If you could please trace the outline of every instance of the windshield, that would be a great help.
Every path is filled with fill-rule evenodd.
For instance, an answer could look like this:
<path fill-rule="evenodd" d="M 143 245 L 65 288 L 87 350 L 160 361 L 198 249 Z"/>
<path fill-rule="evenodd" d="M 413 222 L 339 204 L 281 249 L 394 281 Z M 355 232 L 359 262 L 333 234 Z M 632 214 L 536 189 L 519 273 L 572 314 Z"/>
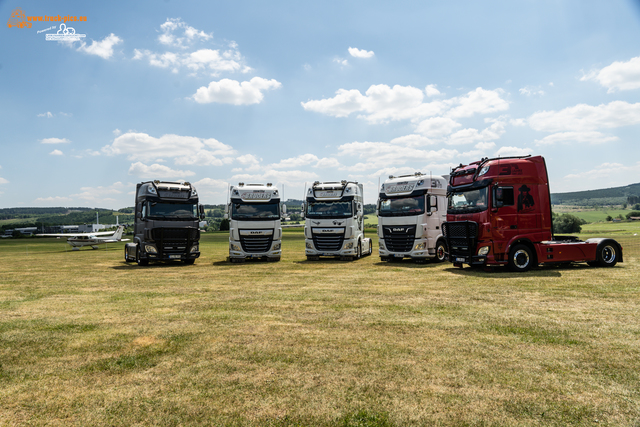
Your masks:
<path fill-rule="evenodd" d="M 424 195 L 413 197 L 404 197 L 380 200 L 379 211 L 379 216 L 410 216 L 423 214 L 425 211 L 425 200 Z"/>
<path fill-rule="evenodd" d="M 352 216 L 352 203 L 350 202 L 309 202 L 307 208 L 306 216 L 310 218 L 346 218 Z"/>
<path fill-rule="evenodd" d="M 458 192 L 453 192 L 448 195 L 448 213 L 457 214 L 480 212 L 487 209 L 487 187 L 484 188 Z"/>
<path fill-rule="evenodd" d="M 279 203 L 268 203 L 270 204 L 262 203 L 232 203 L 231 218 L 235 220 L 274 220 L 280 218 Z"/>
<path fill-rule="evenodd" d="M 167 203 L 151 202 L 149 205 L 149 210 L 148 217 L 165 218 L 177 218 L 186 219 L 184 218 L 192 219 L 198 217 L 197 204 L 183 203 Z"/>

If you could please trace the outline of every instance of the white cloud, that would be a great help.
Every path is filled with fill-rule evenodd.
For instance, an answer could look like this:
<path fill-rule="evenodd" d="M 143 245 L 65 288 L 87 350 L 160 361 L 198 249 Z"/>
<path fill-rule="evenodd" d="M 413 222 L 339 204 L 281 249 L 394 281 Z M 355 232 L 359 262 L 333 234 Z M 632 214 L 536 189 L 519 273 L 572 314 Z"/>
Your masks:
<path fill-rule="evenodd" d="M 68 197 L 58 196 L 48 196 L 50 197 L 42 198 L 36 198 L 34 202 L 39 203 L 39 202 L 52 203 L 56 203 L 59 205 L 63 203 L 70 202 L 72 199 Z"/>
<path fill-rule="evenodd" d="M 362 160 L 364 162 L 344 167 L 351 172 L 362 172 L 373 169 L 381 169 L 387 167 L 392 167 L 409 163 L 413 163 L 418 159 L 428 159 L 433 162 L 442 162 L 454 159 L 460 153 L 456 150 L 442 148 L 439 150 L 423 150 L 412 147 L 402 147 L 399 143 L 375 142 L 364 141 L 366 142 L 354 142 L 341 145 L 338 147 L 339 155 L 345 158 L 349 157 Z"/>
<path fill-rule="evenodd" d="M 0 177 L 0 184 L 6 184 L 10 182 L 4 178 Z"/>
<path fill-rule="evenodd" d="M 37 117 L 43 117 L 52 118 L 54 115 L 50 112 L 45 112 L 47 113 L 38 114 Z"/>
<path fill-rule="evenodd" d="M 246 73 L 253 70 L 246 65 L 236 43 L 232 41 L 228 43 L 228 49 L 217 49 L 203 48 L 188 52 L 187 49 L 192 47 L 196 41 L 207 41 L 213 38 L 212 34 L 191 27 L 179 19 L 169 19 L 160 27 L 162 34 L 158 37 L 158 41 L 165 46 L 179 51 L 167 51 L 159 53 L 146 49 L 134 49 L 134 60 L 147 59 L 151 66 L 170 69 L 174 73 L 178 73 L 182 69 L 187 69 L 193 75 L 203 72 L 207 72 L 213 76 L 217 76 L 222 72 L 239 72 Z"/>
<path fill-rule="evenodd" d="M 180 179 L 189 176 L 195 175 L 195 173 L 191 171 L 175 170 L 163 165 L 158 164 L 146 165 L 141 162 L 132 163 L 128 172 L 131 175 L 135 175 L 142 178 L 155 179 Z"/>
<path fill-rule="evenodd" d="M 264 97 L 262 92 L 266 90 L 277 89 L 281 87 L 281 83 L 273 79 L 267 80 L 259 77 L 255 77 L 248 81 L 240 82 L 228 79 L 223 79 L 218 82 L 212 81 L 208 87 L 200 87 L 192 98 L 199 103 L 210 103 L 214 102 L 231 104 L 236 105 L 247 105 L 260 103 Z"/>
<path fill-rule="evenodd" d="M 115 138 L 112 144 L 101 148 L 104 153 L 110 155 L 127 155 L 129 160 L 136 160 L 157 161 L 162 158 L 174 158 L 177 164 L 186 165 L 191 164 L 216 166 L 231 163 L 236 152 L 231 146 L 224 144 L 212 138 L 208 139 L 170 134 L 156 138 L 144 133 L 129 132 Z"/>
<path fill-rule="evenodd" d="M 158 41 L 163 44 L 172 47 L 185 48 L 190 44 L 197 40 L 207 41 L 213 38 L 213 35 L 198 30 L 186 24 L 179 18 L 168 18 L 167 21 L 160 26 L 162 33 L 158 38 Z"/>
<path fill-rule="evenodd" d="M 204 178 L 193 183 L 198 193 L 201 200 L 203 196 L 213 198 L 217 196 L 224 196 L 225 200 L 227 195 L 227 190 L 230 184 L 224 180 L 208 178 Z"/>
<path fill-rule="evenodd" d="M 583 170 L 578 173 L 567 174 L 558 184 L 554 186 L 554 191 L 560 192 L 565 191 L 573 191 L 607 187 L 624 186 L 629 184 L 629 182 L 640 182 L 640 161 L 634 164 L 610 163 L 603 163 L 589 170 Z"/>
<path fill-rule="evenodd" d="M 343 167 L 340 163 L 336 158 L 321 158 L 323 159 L 319 159 L 315 165 L 315 167 L 320 168 L 341 168 Z"/>
<path fill-rule="evenodd" d="M 539 88 L 531 87 L 532 86 L 527 86 L 520 89 L 519 90 L 520 94 L 527 96 L 537 95 L 542 96 L 546 93 L 545 92 Z"/>
<path fill-rule="evenodd" d="M 337 57 L 333 59 L 333 62 L 337 63 L 344 67 L 349 65 L 347 59 Z"/>
<path fill-rule="evenodd" d="M 109 59 L 113 54 L 113 47 L 123 41 L 112 33 L 101 41 L 97 41 L 93 40 L 91 45 L 87 46 L 85 42 L 82 42 L 80 47 L 77 50 L 88 54 L 100 56 L 104 59 Z"/>
<path fill-rule="evenodd" d="M 120 135 L 121 135 L 122 132 L 118 129 L 117 128 L 114 130 L 113 131 L 114 136 L 116 136 L 116 137 Z"/>
<path fill-rule="evenodd" d="M 418 133 L 431 138 L 438 138 L 443 137 L 452 133 L 454 129 L 463 126 L 450 118 L 440 117 L 433 117 L 420 122 L 415 131 Z"/>
<path fill-rule="evenodd" d="M 425 89 L 425 92 L 428 97 L 436 96 L 441 94 L 439 90 L 437 89 L 435 84 L 429 84 L 431 85 L 427 85 Z"/>
<path fill-rule="evenodd" d="M 581 78 L 582 81 L 594 80 L 608 89 L 608 94 L 620 90 L 632 90 L 640 88 L 640 57 L 635 57 L 626 62 L 621 62 L 617 61 L 608 66 L 596 71 L 592 71 Z"/>
<path fill-rule="evenodd" d="M 305 154 L 292 158 L 284 159 L 277 163 L 269 165 L 268 168 L 277 169 L 293 168 L 298 167 L 305 166 L 314 163 L 318 163 L 318 157 L 312 154 Z"/>
<path fill-rule="evenodd" d="M 414 134 L 398 137 L 391 140 L 391 144 L 396 144 L 405 146 L 410 147 L 418 147 L 437 144 L 439 142 L 437 141 L 420 135 Z"/>
<path fill-rule="evenodd" d="M 255 156 L 251 154 L 244 154 L 246 155 L 239 156 L 236 160 L 243 165 L 254 166 L 259 164 L 260 163 L 260 159 L 259 159 Z"/>
<path fill-rule="evenodd" d="M 509 106 L 508 102 L 500 97 L 503 92 L 501 89 L 493 90 L 487 90 L 479 87 L 464 96 L 453 98 L 447 102 L 456 106 L 447 112 L 446 116 L 457 118 L 466 117 L 470 117 L 476 114 L 487 114 L 495 112 L 504 111 L 508 110 Z"/>
<path fill-rule="evenodd" d="M 373 51 L 359 50 L 361 49 L 349 47 L 348 49 L 349 53 L 352 57 L 360 58 L 364 58 L 364 59 L 373 57 L 375 55 Z"/>
<path fill-rule="evenodd" d="M 336 117 L 346 117 L 355 112 L 364 113 L 359 116 L 372 123 L 381 123 L 394 120 L 411 120 L 416 122 L 425 118 L 436 116 L 443 116 L 451 118 L 470 117 L 476 114 L 486 114 L 508 109 L 508 102 L 501 98 L 502 90 L 485 90 L 479 87 L 463 96 L 441 101 L 423 102 L 425 94 L 435 95 L 433 86 L 427 86 L 424 92 L 416 87 L 396 85 L 392 88 L 386 85 L 371 85 L 363 96 L 357 89 L 348 90 L 344 89 L 336 90 L 336 97 L 319 100 L 312 100 L 300 103 L 304 109 Z"/>
<path fill-rule="evenodd" d="M 524 148 L 504 146 L 499 149 L 496 153 L 496 156 L 502 157 L 523 156 L 531 154 L 532 152 L 531 148 Z"/>
<path fill-rule="evenodd" d="M 65 138 L 45 138 L 39 141 L 43 144 L 53 144 L 70 143 L 71 141 Z"/>
<path fill-rule="evenodd" d="M 615 128 L 623 126 L 640 124 L 640 103 L 630 104 L 623 101 L 614 101 L 608 104 L 602 104 L 598 106 L 593 106 L 581 104 L 558 111 L 548 111 L 536 112 L 527 119 L 530 127 L 535 130 L 550 132 L 575 131 L 592 131 L 601 128 Z"/>
<path fill-rule="evenodd" d="M 81 200 L 86 203 L 96 205 L 106 202 L 115 202 L 114 195 L 115 197 L 134 187 L 134 183 L 124 184 L 121 182 L 117 182 L 108 186 L 88 187 L 80 187 L 80 193 L 72 194 L 69 197 L 75 200 Z"/>
<path fill-rule="evenodd" d="M 600 132 L 594 131 L 587 131 L 583 132 L 561 132 L 552 134 L 534 142 L 538 145 L 552 145 L 562 143 L 578 143 L 599 144 L 618 141 L 620 139 L 615 136 L 608 136 Z"/>
<path fill-rule="evenodd" d="M 57 149 L 54 150 L 48 154 L 53 155 L 59 156 L 64 154 L 63 153 L 63 152 Z"/>

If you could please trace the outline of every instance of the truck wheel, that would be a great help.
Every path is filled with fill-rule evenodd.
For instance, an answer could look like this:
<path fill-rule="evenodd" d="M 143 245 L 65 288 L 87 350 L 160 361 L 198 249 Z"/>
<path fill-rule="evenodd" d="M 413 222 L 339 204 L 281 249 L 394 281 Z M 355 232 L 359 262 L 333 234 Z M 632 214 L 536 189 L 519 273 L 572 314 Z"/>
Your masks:
<path fill-rule="evenodd" d="M 144 266 L 148 265 L 148 260 L 146 259 L 141 259 L 140 255 L 140 251 L 139 246 L 136 251 L 136 261 L 139 266 Z"/>
<path fill-rule="evenodd" d="M 372 247 L 372 242 L 370 238 L 369 243 L 369 249 L 368 254 L 369 256 L 372 255 L 373 250 Z"/>
<path fill-rule="evenodd" d="M 618 260 L 617 251 L 616 245 L 610 242 L 605 241 L 599 244 L 596 253 L 597 261 L 597 265 L 604 267 L 612 267 L 616 265 Z"/>
<path fill-rule="evenodd" d="M 124 256 L 125 262 L 130 263 L 128 262 L 132 262 L 131 261 L 128 256 L 128 253 L 127 248 L 125 245 L 124 252 Z"/>
<path fill-rule="evenodd" d="M 438 240 L 437 244 L 436 245 L 436 256 L 435 258 L 436 262 L 442 262 L 446 260 L 447 258 L 447 246 L 444 240 Z"/>
<path fill-rule="evenodd" d="M 357 251 L 356 255 L 354 259 L 357 260 L 361 258 L 362 256 L 362 245 L 361 241 L 359 241 L 357 247 Z"/>
<path fill-rule="evenodd" d="M 533 255 L 530 248 L 526 245 L 518 244 L 511 249 L 508 262 L 508 266 L 511 271 L 518 272 L 525 272 L 529 270 L 534 264 L 534 260 Z"/>

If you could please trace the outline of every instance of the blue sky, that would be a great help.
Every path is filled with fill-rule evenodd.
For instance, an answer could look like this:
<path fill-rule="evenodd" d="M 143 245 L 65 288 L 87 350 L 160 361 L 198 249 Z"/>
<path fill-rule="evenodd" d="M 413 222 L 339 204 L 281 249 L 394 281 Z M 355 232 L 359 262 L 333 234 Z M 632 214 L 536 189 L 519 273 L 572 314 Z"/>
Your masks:
<path fill-rule="evenodd" d="M 68 2 L 0 1 L 0 17 L 8 21 L 18 6 L 28 16 L 85 16 L 87 21 L 67 22 L 81 38 L 57 41 L 45 38 L 61 31 L 60 22 L 32 22 L 32 28 L 2 28 L 0 41 L 0 207 L 41 206 L 79 206 L 119 208 L 132 205 L 135 183 L 149 179 L 186 180 L 196 184 L 204 204 L 224 203 L 227 186 L 239 182 L 271 182 L 285 188 L 285 198 L 302 198 L 305 182 L 351 179 L 365 184 L 365 202 L 375 203 L 378 181 L 390 175 L 416 172 L 446 174 L 452 166 L 489 157 L 529 154 L 546 156 L 553 192 L 604 188 L 640 182 L 640 44 L 640 2 L 625 1 L 469 1 L 435 2 L 397 1 L 249 2 L 169 2 Z"/>

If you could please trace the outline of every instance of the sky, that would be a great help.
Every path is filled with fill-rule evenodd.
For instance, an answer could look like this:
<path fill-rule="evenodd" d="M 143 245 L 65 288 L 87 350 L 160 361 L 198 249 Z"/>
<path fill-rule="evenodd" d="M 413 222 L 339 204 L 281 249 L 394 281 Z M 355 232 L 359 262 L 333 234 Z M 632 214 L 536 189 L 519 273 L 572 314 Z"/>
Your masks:
<path fill-rule="evenodd" d="M 317 181 L 353 180 L 365 184 L 365 203 L 376 203 L 378 184 L 391 175 L 421 173 L 437 175 L 448 174 L 451 167 L 489 157 L 542 154 L 546 159 L 552 193 L 615 187 L 640 182 L 640 2 L 627 0 L 597 1 L 316 1 L 117 1 L 107 2 L 61 1 L 0 1 L 0 17 L 8 22 L 0 31 L 0 208 L 46 206 L 121 208 L 133 206 L 135 183 L 156 179 L 194 183 L 204 204 L 224 204 L 229 186 L 239 183 L 276 183 L 287 199 L 303 199 L 305 185 Z M 18 7 L 32 27 L 9 27 Z"/>

